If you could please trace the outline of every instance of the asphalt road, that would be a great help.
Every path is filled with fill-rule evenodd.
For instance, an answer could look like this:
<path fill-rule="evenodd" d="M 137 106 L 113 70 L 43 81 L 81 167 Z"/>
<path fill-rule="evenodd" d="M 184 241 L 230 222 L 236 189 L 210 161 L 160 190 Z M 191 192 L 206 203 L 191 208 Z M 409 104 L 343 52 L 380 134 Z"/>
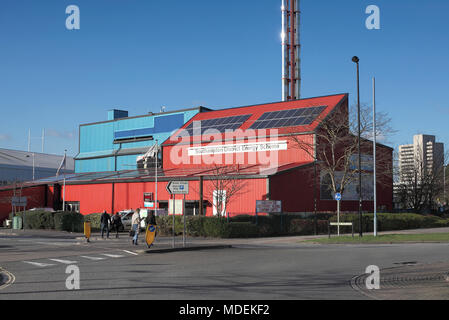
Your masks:
<path fill-rule="evenodd" d="M 374 295 L 368 295 L 350 284 L 354 277 L 363 274 L 368 265 L 377 265 L 382 269 L 403 266 L 404 261 L 419 265 L 449 262 L 449 244 L 351 245 L 328 245 L 302 244 L 295 241 L 233 240 L 233 247 L 226 249 L 144 254 L 135 252 L 128 239 L 86 242 L 75 237 L 46 237 L 19 235 L 12 236 L 0 234 L 0 267 L 12 274 L 14 278 L 12 283 L 0 288 L 0 300 L 19 299 L 154 299 L 220 300 L 337 299 L 372 299 Z M 66 279 L 71 275 L 66 273 L 67 266 L 76 265 L 80 272 L 80 290 L 70 290 L 66 289 Z M 398 291 L 382 298 L 392 299 L 409 298 Z M 171 239 L 160 239 L 160 244 L 169 244 Z M 432 290 L 424 285 L 423 290 Z M 446 293 L 440 298 L 449 297 Z"/>

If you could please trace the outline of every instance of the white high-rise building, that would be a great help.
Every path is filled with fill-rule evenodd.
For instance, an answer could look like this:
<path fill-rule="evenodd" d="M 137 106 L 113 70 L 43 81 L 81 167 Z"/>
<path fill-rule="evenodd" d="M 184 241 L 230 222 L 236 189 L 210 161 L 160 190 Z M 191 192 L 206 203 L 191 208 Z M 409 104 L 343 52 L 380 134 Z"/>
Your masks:
<path fill-rule="evenodd" d="M 418 135 L 415 135 L 413 139 L 413 144 L 399 146 L 399 177 L 400 183 L 405 183 L 415 180 L 415 174 L 418 181 L 420 180 L 420 176 L 425 173 L 436 173 L 443 168 L 444 162 L 444 144 L 436 142 L 435 136 L 422 134 Z"/>

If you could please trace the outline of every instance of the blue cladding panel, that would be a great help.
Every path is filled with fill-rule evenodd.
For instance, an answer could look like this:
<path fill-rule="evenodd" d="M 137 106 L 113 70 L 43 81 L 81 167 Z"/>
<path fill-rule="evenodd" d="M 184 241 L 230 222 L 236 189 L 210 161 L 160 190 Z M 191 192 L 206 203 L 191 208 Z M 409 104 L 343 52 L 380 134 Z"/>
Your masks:
<path fill-rule="evenodd" d="M 116 131 L 114 134 L 115 139 L 135 138 L 146 136 L 150 136 L 156 133 L 168 132 L 172 132 L 180 127 L 184 124 L 184 114 L 176 114 L 174 115 L 156 117 L 154 120 L 154 128 L 146 128 L 130 130 L 122 131 Z"/>
<path fill-rule="evenodd" d="M 99 123 L 80 126 L 80 157 L 101 157 L 97 159 L 83 159 L 75 160 L 75 170 L 77 173 L 88 172 L 101 172 L 117 170 L 130 170 L 135 163 L 137 155 L 127 156 L 117 156 L 117 163 L 112 155 L 116 149 L 120 149 L 143 148 L 152 146 L 157 139 L 160 144 L 170 137 L 174 130 L 177 130 L 198 113 L 198 110 L 188 110 L 188 111 L 172 114 L 149 115 L 135 118 L 124 118 L 104 123 Z M 114 144 L 114 139 L 123 139 L 144 136 L 153 136 L 154 140 L 118 144 Z"/>
<path fill-rule="evenodd" d="M 182 114 L 175 114 L 173 115 L 157 117 L 155 119 L 154 128 L 154 132 L 156 133 L 167 132 L 171 132 L 176 129 L 180 128 L 184 123 L 184 115 Z"/>
<path fill-rule="evenodd" d="M 123 131 L 118 131 L 114 133 L 115 140 L 116 139 L 132 138 L 136 137 L 136 138 L 140 137 L 149 136 L 153 135 L 154 131 L 154 129 L 152 128 L 146 128 L 142 129 L 139 129 Z"/>

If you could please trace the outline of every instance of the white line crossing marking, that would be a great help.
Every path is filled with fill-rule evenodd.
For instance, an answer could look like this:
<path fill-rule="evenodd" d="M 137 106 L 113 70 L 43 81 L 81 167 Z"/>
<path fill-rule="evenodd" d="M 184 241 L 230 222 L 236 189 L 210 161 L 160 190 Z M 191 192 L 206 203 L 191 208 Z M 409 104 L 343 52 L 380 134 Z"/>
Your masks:
<path fill-rule="evenodd" d="M 73 265 L 71 264 L 75 264 L 78 262 L 76 261 L 65 260 L 59 259 L 49 259 L 49 260 L 64 264 Z"/>
<path fill-rule="evenodd" d="M 124 257 L 123 255 L 119 255 L 107 254 L 102 254 L 102 255 L 112 258 L 120 258 Z"/>
<path fill-rule="evenodd" d="M 54 266 L 55 264 L 40 263 L 36 262 L 22 261 L 25 263 L 40 267 L 43 267 Z"/>
<path fill-rule="evenodd" d="M 82 258 L 88 259 L 90 260 L 97 261 L 106 259 L 107 258 L 99 257 L 83 256 L 79 256 Z"/>
<path fill-rule="evenodd" d="M 123 251 L 130 254 L 135 255 L 139 255 L 137 253 L 126 250 L 121 250 Z"/>

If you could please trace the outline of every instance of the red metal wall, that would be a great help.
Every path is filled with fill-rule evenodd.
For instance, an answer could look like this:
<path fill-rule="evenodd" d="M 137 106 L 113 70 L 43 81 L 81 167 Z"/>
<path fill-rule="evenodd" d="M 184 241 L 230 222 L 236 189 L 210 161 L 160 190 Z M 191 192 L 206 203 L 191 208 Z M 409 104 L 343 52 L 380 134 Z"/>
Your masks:
<path fill-rule="evenodd" d="M 155 192 L 155 182 L 128 182 L 126 183 L 117 183 L 97 184 L 75 185 L 66 185 L 66 201 L 80 201 L 80 210 L 82 214 L 88 214 L 101 212 L 106 209 L 108 213 L 129 209 L 143 208 L 143 194 L 149 192 Z M 262 179 L 246 179 L 242 181 L 245 185 L 244 190 L 232 198 L 227 211 L 233 215 L 244 214 L 254 214 L 256 201 L 266 199 L 267 187 L 267 180 Z M 186 196 L 186 200 L 194 200 L 199 201 L 199 180 L 193 180 L 189 182 L 189 194 Z M 205 179 L 203 185 L 204 200 L 208 201 L 212 204 L 213 183 Z M 169 200 L 172 199 L 166 190 L 167 182 L 158 182 L 158 201 Z M 206 215 L 210 216 L 214 214 L 211 205 L 206 208 Z M 178 195 L 175 199 L 182 199 L 183 195 Z"/>
<path fill-rule="evenodd" d="M 188 156 L 188 148 L 193 147 L 191 144 L 183 144 L 172 146 L 167 146 L 163 148 L 163 155 L 164 169 L 183 168 L 202 168 L 215 165 L 232 165 L 236 164 L 249 165 L 255 164 L 273 166 L 279 166 L 290 163 L 307 162 L 314 160 L 311 155 L 297 147 L 289 136 L 276 138 L 277 141 L 287 141 L 287 150 L 263 152 L 254 152 L 230 154 L 223 154 L 196 156 Z M 197 147 L 202 146 L 216 146 L 248 143 L 263 142 L 263 140 L 253 138 L 243 141 L 239 141 L 220 143 L 203 143 L 193 146 Z M 295 135 L 300 139 L 306 141 L 311 144 L 313 143 L 313 134 Z M 275 141 L 269 139 L 265 141 Z"/>
<path fill-rule="evenodd" d="M 27 197 L 27 205 L 26 209 L 29 209 L 37 207 L 46 207 L 45 199 L 46 195 L 45 194 L 47 191 L 46 186 L 35 186 L 37 187 L 23 188 L 20 195 L 21 197 Z M 9 215 L 12 211 L 11 199 L 14 195 L 14 190 L 0 190 L 0 223 L 7 219 Z M 19 190 L 16 190 L 16 196 L 19 196 Z M 51 194 L 46 196 L 48 200 L 48 198 Z"/>
<path fill-rule="evenodd" d="M 269 189 L 270 187 L 270 200 L 282 200 L 283 204 L 283 210 L 287 212 L 314 212 L 314 169 L 313 164 L 305 167 L 284 172 L 270 178 Z M 393 210 L 393 201 L 392 197 L 393 191 L 393 180 L 391 171 L 391 175 L 379 175 L 377 181 L 377 208 L 384 206 L 387 210 Z M 336 211 L 336 201 L 330 200 L 320 200 L 320 188 L 319 183 L 320 171 L 317 166 L 317 187 L 316 191 L 317 201 L 317 211 L 325 212 L 330 211 L 332 212 Z M 377 159 L 388 162 L 392 164 L 392 149 L 385 147 L 377 147 Z M 358 211 L 359 201 L 341 201 L 341 211 Z M 362 210 L 372 212 L 374 201 L 362 201 Z M 385 169 L 381 163 L 377 164 L 378 171 Z"/>

